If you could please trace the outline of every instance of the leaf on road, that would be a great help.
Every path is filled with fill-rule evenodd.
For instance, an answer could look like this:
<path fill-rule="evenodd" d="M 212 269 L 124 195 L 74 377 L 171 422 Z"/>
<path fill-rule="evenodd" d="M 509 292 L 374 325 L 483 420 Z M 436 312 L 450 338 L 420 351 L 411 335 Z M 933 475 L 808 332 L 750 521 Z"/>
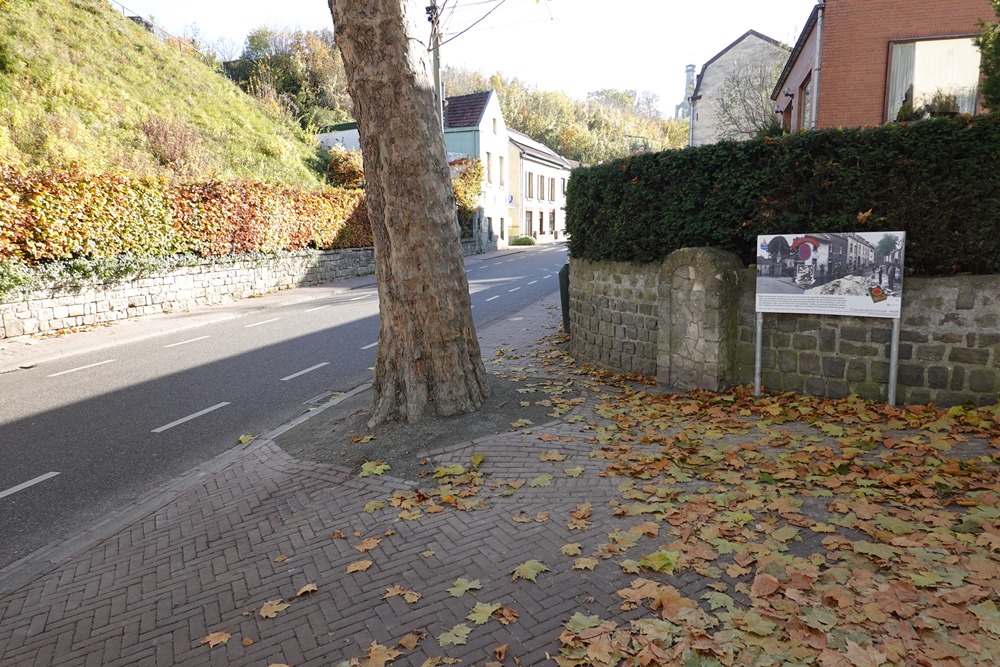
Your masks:
<path fill-rule="evenodd" d="M 374 461 L 368 461 L 363 463 L 359 475 L 361 478 L 373 475 L 381 475 L 391 469 L 387 462 L 383 460 L 378 460 Z"/>
<path fill-rule="evenodd" d="M 452 597 L 459 597 L 472 590 L 478 590 L 483 587 L 479 579 L 469 580 L 461 576 L 460 578 L 456 579 L 452 587 L 448 588 L 447 590 Z"/>
<path fill-rule="evenodd" d="M 346 572 L 349 573 L 361 572 L 365 571 L 370 568 L 374 561 L 368 560 L 361 560 L 352 563 L 347 566 Z"/>
<path fill-rule="evenodd" d="M 587 570 L 591 571 L 595 569 L 599 561 L 595 558 L 589 558 L 585 557 L 583 558 L 579 558 L 575 560 L 572 569 L 577 570 Z"/>
<path fill-rule="evenodd" d="M 540 561 L 536 560 L 529 560 L 515 568 L 512 572 L 512 580 L 525 579 L 532 582 L 536 582 L 536 579 L 539 573 L 550 571 L 551 570 Z"/>
<path fill-rule="evenodd" d="M 566 460 L 568 458 L 566 456 L 556 450 L 549 450 L 539 455 L 539 460 L 543 462 L 561 462 Z"/>
<path fill-rule="evenodd" d="M 238 444 L 245 445 L 251 442 L 255 437 L 255 435 L 245 434 L 240 436 L 238 440 Z"/>
<path fill-rule="evenodd" d="M 367 443 L 375 440 L 375 436 L 370 434 L 365 434 L 367 435 L 352 437 L 351 439 L 352 443 L 357 444 L 363 443 Z"/>
<path fill-rule="evenodd" d="M 370 501 L 364 505 L 363 511 L 370 514 L 385 508 L 385 502 L 381 500 L 373 500 L 375 501 Z"/>
<path fill-rule="evenodd" d="M 383 595 L 383 599 L 385 599 L 396 596 L 402 596 L 408 603 L 414 603 L 419 600 L 422 594 L 412 590 L 403 588 L 400 586 L 396 585 L 386 589 L 387 592 Z"/>
<path fill-rule="evenodd" d="M 978 604 L 968 606 L 968 610 L 976 616 L 982 629 L 996 636 L 1000 636 L 1000 611 L 993 600 L 987 600 Z"/>
<path fill-rule="evenodd" d="M 526 419 L 520 419 L 510 423 L 513 429 L 518 429 L 523 428 L 527 426 L 533 425 L 533 421 Z"/>
<path fill-rule="evenodd" d="M 570 556 L 574 556 L 579 555 L 582 551 L 582 545 L 579 543 L 569 543 L 562 546 L 560 550 L 563 555 Z"/>
<path fill-rule="evenodd" d="M 582 475 L 585 470 L 583 467 L 576 467 L 572 468 L 564 468 L 563 473 L 572 478 L 576 478 Z"/>
<path fill-rule="evenodd" d="M 476 453 L 472 455 L 470 462 L 471 466 L 474 470 L 479 468 L 485 460 L 486 457 L 484 453 Z"/>
<path fill-rule="evenodd" d="M 369 537 L 353 547 L 356 551 L 364 553 L 372 550 L 378 546 L 383 539 L 380 537 Z"/>
<path fill-rule="evenodd" d="M 554 478 L 552 474 L 545 473 L 539 476 L 529 482 L 529 487 L 535 488 L 540 487 L 546 487 L 551 486 L 552 482 Z"/>
<path fill-rule="evenodd" d="M 278 613 L 290 607 L 290 605 L 285 603 L 280 599 L 276 599 L 265 602 L 259 610 L 259 615 L 263 618 L 267 618 L 271 619 L 276 618 Z"/>
<path fill-rule="evenodd" d="M 470 627 L 463 623 L 455 626 L 451 629 L 438 636 L 437 640 L 440 646 L 457 645 L 463 645 L 467 644 L 468 637 L 472 630 Z"/>
<path fill-rule="evenodd" d="M 467 620 L 471 621 L 477 625 L 483 625 L 491 618 L 492 614 L 500 609 L 502 605 L 499 603 L 488 603 L 478 602 L 466 617 Z"/>
<path fill-rule="evenodd" d="M 405 650 L 412 651 L 427 634 L 422 631 L 413 631 L 401 638 L 397 645 Z"/>
<path fill-rule="evenodd" d="M 284 562 L 288 560 L 288 556 L 284 555 L 279 555 L 273 559 L 273 562 L 279 564 Z"/>
<path fill-rule="evenodd" d="M 498 620 L 501 624 L 506 625 L 512 624 L 518 620 L 519 614 L 515 609 L 505 607 L 499 610 Z"/>
<path fill-rule="evenodd" d="M 672 573 L 675 567 L 680 554 L 679 552 L 675 551 L 658 550 L 658 551 L 643 556 L 640 560 L 640 565 L 647 567 L 657 572 Z"/>
<path fill-rule="evenodd" d="M 215 632 L 207 635 L 201 640 L 200 644 L 208 644 L 210 649 L 221 644 L 223 645 L 227 643 L 231 637 L 231 633 L 221 632 Z"/>
<path fill-rule="evenodd" d="M 300 597 L 309 593 L 316 592 L 318 591 L 318 586 L 314 583 L 309 583 L 304 586 L 297 591 L 296 597 Z"/>
<path fill-rule="evenodd" d="M 368 659 L 364 663 L 365 667 L 384 667 L 389 662 L 400 656 L 401 652 L 393 648 L 379 644 L 374 640 L 369 647 L 366 654 Z"/>

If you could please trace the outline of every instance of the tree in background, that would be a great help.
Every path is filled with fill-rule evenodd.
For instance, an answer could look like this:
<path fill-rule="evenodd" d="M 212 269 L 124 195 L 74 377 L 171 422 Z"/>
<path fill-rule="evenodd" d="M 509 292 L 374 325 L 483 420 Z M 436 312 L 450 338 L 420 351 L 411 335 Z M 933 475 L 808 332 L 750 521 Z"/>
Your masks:
<path fill-rule="evenodd" d="M 775 116 L 774 104 L 770 97 L 788 55 L 769 48 L 758 48 L 751 53 L 737 59 L 723 80 L 722 90 L 715 100 L 714 105 L 722 138 L 736 140 L 747 140 L 781 133 L 781 127 Z"/>
<path fill-rule="evenodd" d="M 982 94 L 985 105 L 992 113 L 1000 110 L 1000 21 L 988 23 L 984 22 L 979 23 L 984 30 L 975 40 L 976 46 L 980 49 L 982 56 L 981 66 L 983 75 L 982 82 Z M 1000 18 L 1000 0 L 990 0 L 996 14 Z"/>
<path fill-rule="evenodd" d="M 370 426 L 393 421 L 416 422 L 429 415 L 445 416 L 478 410 L 490 392 L 472 317 L 469 290 L 461 254 L 455 206 L 431 73 L 429 45 L 434 42 L 425 22 L 424 4 L 415 0 L 329 0 L 336 36 L 343 57 L 366 165 L 366 204 L 373 231 L 380 314 L 380 328 L 373 385 L 374 403 Z"/>
<path fill-rule="evenodd" d="M 880 263 L 885 261 L 888 256 L 898 248 L 899 239 L 895 236 L 890 234 L 886 234 L 876 243 L 875 250 L 876 261 Z"/>
<path fill-rule="evenodd" d="M 331 31 L 325 30 L 302 32 L 261 27 L 252 31 L 246 38 L 241 56 L 238 60 L 225 63 L 226 74 L 274 112 L 296 120 L 305 128 L 314 128 L 343 122 L 349 118 L 351 108 L 342 58 Z"/>

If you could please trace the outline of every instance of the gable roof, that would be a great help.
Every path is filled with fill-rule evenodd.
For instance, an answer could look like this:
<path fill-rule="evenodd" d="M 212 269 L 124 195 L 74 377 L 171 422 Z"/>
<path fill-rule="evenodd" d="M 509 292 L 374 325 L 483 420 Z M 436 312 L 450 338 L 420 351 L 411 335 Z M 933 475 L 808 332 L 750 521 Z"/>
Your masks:
<path fill-rule="evenodd" d="M 790 73 L 792 68 L 796 63 L 807 40 L 817 22 L 819 13 L 825 6 L 825 2 L 819 2 L 813 8 L 808 19 L 803 28 L 795 44 L 771 94 L 771 100 L 777 100 L 779 93 L 784 86 Z"/>
<path fill-rule="evenodd" d="M 699 92 L 703 79 L 708 67 L 721 58 L 742 42 L 751 36 L 759 39 L 774 46 L 787 49 L 781 42 L 756 31 L 751 29 L 746 32 L 714 56 L 703 65 L 700 72 L 697 77 L 695 88 L 692 97 L 699 98 Z"/>
<path fill-rule="evenodd" d="M 566 169 L 571 169 L 572 165 L 564 158 L 545 145 L 532 139 L 528 136 L 515 130 L 509 128 L 507 129 L 509 140 L 514 145 L 525 155 L 539 161 L 546 162 L 558 167 Z"/>
<path fill-rule="evenodd" d="M 445 98 L 444 123 L 445 128 L 465 128 L 478 127 L 483 117 L 493 91 L 489 90 L 465 95 Z"/>

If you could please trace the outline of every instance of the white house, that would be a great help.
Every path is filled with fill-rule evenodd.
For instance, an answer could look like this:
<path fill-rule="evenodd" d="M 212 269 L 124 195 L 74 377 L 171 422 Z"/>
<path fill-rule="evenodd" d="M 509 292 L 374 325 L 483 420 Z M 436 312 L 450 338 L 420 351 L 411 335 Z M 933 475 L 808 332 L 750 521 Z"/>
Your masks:
<path fill-rule="evenodd" d="M 464 155 L 482 160 L 484 175 L 480 205 L 482 210 L 480 218 L 474 226 L 474 231 L 482 248 L 506 247 L 508 239 L 505 231 L 511 217 L 509 185 L 509 165 L 507 159 L 508 133 L 495 91 L 490 90 L 471 94 L 446 98 L 444 110 L 444 139 L 450 162 L 457 155 Z"/>
<path fill-rule="evenodd" d="M 360 145 L 359 135 L 356 122 L 349 122 L 320 128 L 317 134 L 317 138 L 320 144 L 323 148 L 328 150 L 335 145 L 339 145 L 350 150 L 361 150 Z"/>
<path fill-rule="evenodd" d="M 509 160 L 511 167 L 510 192 L 514 215 L 510 220 L 508 236 L 512 237 L 521 235 L 530 236 L 539 241 L 554 241 L 565 237 L 565 195 L 572 165 L 548 147 L 515 130 L 508 130 L 509 140 Z"/>

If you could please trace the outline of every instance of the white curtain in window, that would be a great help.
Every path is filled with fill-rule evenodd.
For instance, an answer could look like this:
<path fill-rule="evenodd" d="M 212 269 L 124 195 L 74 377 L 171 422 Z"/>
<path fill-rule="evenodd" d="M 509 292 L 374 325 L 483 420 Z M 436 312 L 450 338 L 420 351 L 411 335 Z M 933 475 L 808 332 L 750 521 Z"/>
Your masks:
<path fill-rule="evenodd" d="M 888 106 L 886 120 L 891 121 L 896 120 L 899 111 L 905 102 L 912 103 L 916 42 L 892 43 Z"/>
<path fill-rule="evenodd" d="M 934 40 L 916 43 L 915 74 L 914 83 L 922 104 L 929 104 L 936 94 L 955 95 L 961 113 L 974 113 L 980 68 L 980 53 L 971 38 L 962 39 Z"/>

